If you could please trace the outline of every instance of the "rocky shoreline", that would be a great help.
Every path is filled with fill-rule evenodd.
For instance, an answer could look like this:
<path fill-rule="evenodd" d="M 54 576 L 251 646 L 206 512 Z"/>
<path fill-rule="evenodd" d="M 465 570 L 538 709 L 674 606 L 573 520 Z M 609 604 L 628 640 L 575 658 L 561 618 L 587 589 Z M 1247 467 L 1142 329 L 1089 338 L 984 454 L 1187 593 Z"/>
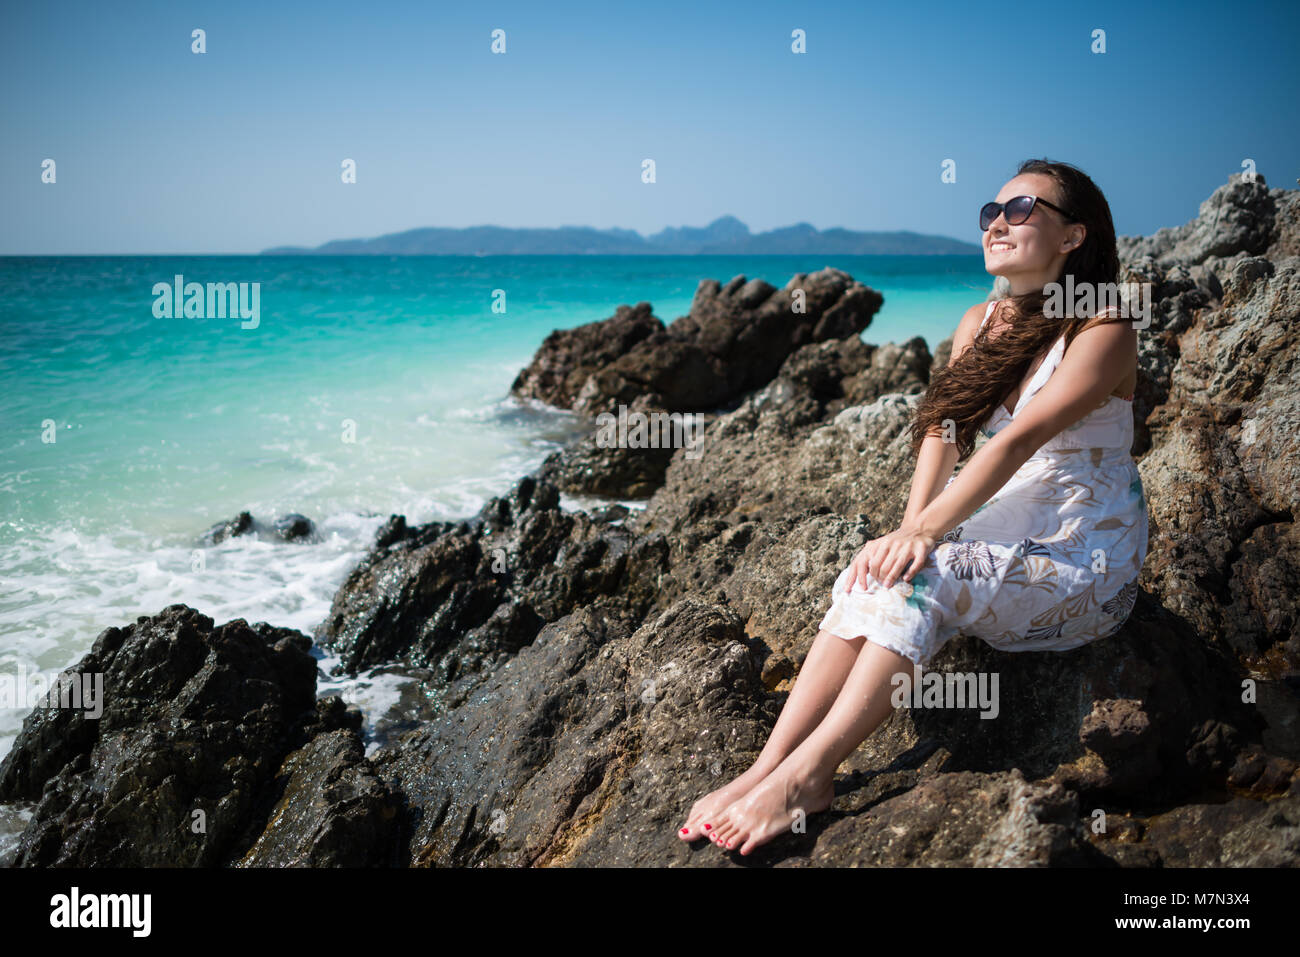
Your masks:
<path fill-rule="evenodd" d="M 763 745 L 814 635 L 834 578 L 862 542 L 897 527 L 912 475 L 903 426 L 952 342 L 870 345 L 859 340 L 884 298 L 843 271 L 794 275 L 783 289 L 743 277 L 701 282 L 689 314 L 665 326 L 644 302 L 618 308 L 612 318 L 550 335 L 513 385 L 514 394 L 583 413 L 702 413 L 707 428 L 697 456 L 672 448 L 601 448 L 589 440 L 556 454 L 469 520 L 413 526 L 393 515 L 343 585 L 315 636 L 238 619 L 221 625 L 183 604 L 102 632 L 73 673 L 103 672 L 107 694 L 97 722 L 72 709 L 35 709 L 0 768 L 0 801 L 35 805 L 11 864 L 22 866 L 715 866 L 740 863 L 705 840 L 686 846 L 674 834 L 694 799 L 745 770 Z M 1300 475 L 1300 193 L 1233 175 L 1186 225 L 1121 242 L 1122 280 L 1153 284 L 1153 325 L 1141 334 L 1134 448 L 1151 512 L 1150 546 L 1133 615 L 1116 636 L 1067 653 L 1005 654 L 967 635 L 952 639 L 931 664 L 938 671 L 1000 673 L 1000 715 L 990 722 L 968 709 L 897 709 L 840 769 L 832 809 L 756 851 L 751 860 L 779 866 L 921 865 L 1270 866 L 1300 864 Z M 366 757 L 359 712 L 335 697 L 317 699 L 313 640 L 352 673 L 383 665 L 417 677 L 425 698 L 409 729 Z M 646 500 L 644 509 L 562 510 L 560 494 Z"/>

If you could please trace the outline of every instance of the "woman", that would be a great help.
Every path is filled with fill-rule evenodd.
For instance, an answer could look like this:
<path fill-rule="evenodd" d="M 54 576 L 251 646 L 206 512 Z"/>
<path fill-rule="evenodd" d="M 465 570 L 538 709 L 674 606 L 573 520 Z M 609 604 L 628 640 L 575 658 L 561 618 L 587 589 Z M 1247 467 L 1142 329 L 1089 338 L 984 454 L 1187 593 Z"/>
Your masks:
<path fill-rule="evenodd" d="M 736 780 L 696 802 L 678 836 L 687 841 L 704 837 L 746 855 L 802 818 L 832 804 L 834 770 L 889 713 L 895 673 L 913 677 L 954 634 L 974 635 L 1006 651 L 1067 650 L 1116 632 L 1132 610 L 1147 545 L 1147 512 L 1138 471 L 1130 455 L 1133 433 L 1132 395 L 1137 379 L 1137 333 L 1131 321 L 1112 313 L 1083 316 L 1044 308 L 1050 283 L 1101 294 L 1114 292 L 1119 267 L 1109 204 L 1088 176 L 1068 164 L 1029 160 L 980 213 L 986 269 L 1009 283 L 1009 297 L 970 308 L 956 329 L 950 363 L 934 376 L 912 422 L 912 446 L 917 459 L 909 500 L 899 529 L 865 544 L 832 588 L 832 602 L 778 721 L 756 763 Z M 955 476 L 956 462 L 970 454 L 978 431 L 990 438 Z"/>

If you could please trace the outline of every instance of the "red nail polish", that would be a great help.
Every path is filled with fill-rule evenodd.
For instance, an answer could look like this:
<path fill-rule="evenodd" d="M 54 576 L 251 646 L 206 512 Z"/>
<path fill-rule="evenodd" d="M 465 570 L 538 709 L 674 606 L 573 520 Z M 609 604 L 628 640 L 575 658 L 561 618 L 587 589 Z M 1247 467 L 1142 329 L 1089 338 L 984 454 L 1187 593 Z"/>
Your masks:
<path fill-rule="evenodd" d="M 711 828 L 711 824 L 706 823 L 705 825 L 704 823 L 704 829 L 706 830 L 710 830 Z"/>
<path fill-rule="evenodd" d="M 683 827 L 682 829 L 681 827 L 681 833 L 685 834 L 689 832 L 687 827 Z"/>

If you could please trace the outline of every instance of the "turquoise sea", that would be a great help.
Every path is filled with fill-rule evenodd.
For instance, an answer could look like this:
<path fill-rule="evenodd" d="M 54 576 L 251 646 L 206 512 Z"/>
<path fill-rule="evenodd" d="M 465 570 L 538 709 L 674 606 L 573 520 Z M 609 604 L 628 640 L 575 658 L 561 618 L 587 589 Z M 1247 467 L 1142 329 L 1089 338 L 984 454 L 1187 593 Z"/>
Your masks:
<path fill-rule="evenodd" d="M 762 278 L 780 288 L 795 274 L 834 265 L 884 293 L 884 307 L 862 338 L 881 343 L 923 335 L 932 346 L 952 333 L 964 309 L 984 299 L 992 283 L 980 256 L 769 257 L 0 257 L 0 673 L 58 672 L 78 661 L 101 631 L 182 601 L 221 622 L 238 617 L 311 631 L 326 614 L 333 593 L 391 512 L 413 523 L 471 515 L 488 497 L 503 492 L 571 434 L 571 416 L 509 399 L 509 386 L 549 331 L 608 317 L 618 304 L 647 300 L 665 323 L 685 314 L 701 279 Z M 260 316 L 255 329 L 233 318 L 157 318 L 153 288 L 179 274 L 188 282 L 258 283 Z M 292 510 L 313 519 L 323 538 L 317 545 L 286 545 L 236 537 L 196 557 L 195 536 L 244 509 L 265 522 Z M 0 708 L 0 756 L 8 751 L 28 708 Z"/>

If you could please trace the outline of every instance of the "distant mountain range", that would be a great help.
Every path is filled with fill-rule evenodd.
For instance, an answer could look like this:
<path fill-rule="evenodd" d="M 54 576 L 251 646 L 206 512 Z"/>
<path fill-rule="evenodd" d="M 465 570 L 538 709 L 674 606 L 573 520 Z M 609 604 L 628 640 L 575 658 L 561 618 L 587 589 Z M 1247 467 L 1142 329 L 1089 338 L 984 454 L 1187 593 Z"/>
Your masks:
<path fill-rule="evenodd" d="M 703 227 L 671 227 L 647 237 L 628 229 L 599 229 L 577 226 L 532 229 L 483 226 L 460 228 L 422 228 L 365 239 L 335 240 L 314 248 L 283 246 L 263 250 L 263 255 L 522 255 L 526 254 L 675 255 L 829 254 L 852 255 L 879 254 L 945 255 L 979 254 L 981 246 L 946 237 L 905 231 L 887 232 L 865 232 L 836 228 L 820 231 L 806 222 L 761 233 L 751 233 L 747 225 L 732 216 L 724 216 Z"/>

